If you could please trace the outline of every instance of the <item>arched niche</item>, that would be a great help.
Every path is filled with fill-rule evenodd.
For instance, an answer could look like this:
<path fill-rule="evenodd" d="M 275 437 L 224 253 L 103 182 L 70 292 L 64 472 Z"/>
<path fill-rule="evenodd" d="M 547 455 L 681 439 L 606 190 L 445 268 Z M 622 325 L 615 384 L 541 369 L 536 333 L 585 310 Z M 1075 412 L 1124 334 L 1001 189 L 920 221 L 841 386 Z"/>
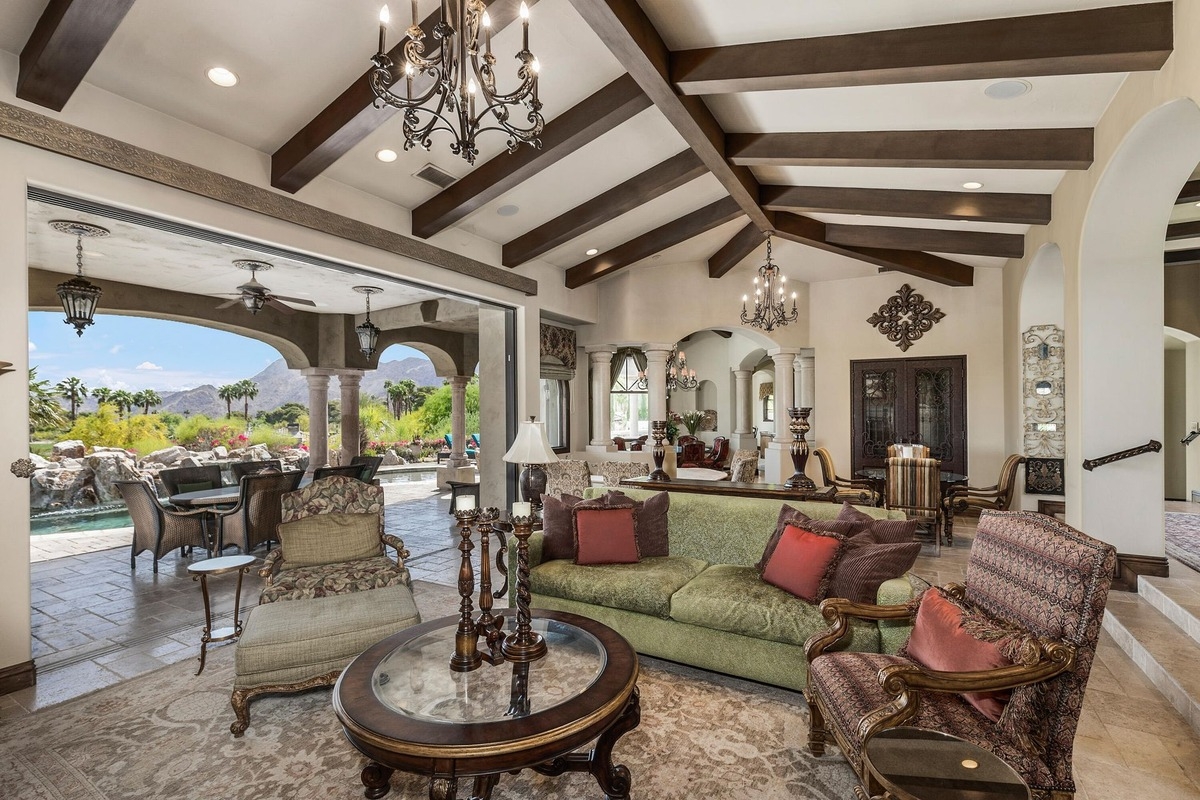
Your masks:
<path fill-rule="evenodd" d="M 1060 500 L 1062 468 L 1066 454 L 1065 351 L 1063 346 L 1065 317 L 1064 298 L 1064 266 L 1062 252 L 1056 243 L 1046 243 L 1038 250 L 1023 278 L 1020 295 L 1019 318 L 1020 322 L 1019 369 L 1021 428 L 1020 452 L 1028 458 L 1055 460 L 1049 469 L 1026 465 L 1030 474 L 1043 476 L 1031 482 L 1038 490 L 1027 496 L 1023 491 L 1024 485 L 1017 487 L 1021 495 L 1020 508 L 1036 509 L 1038 499 Z"/>

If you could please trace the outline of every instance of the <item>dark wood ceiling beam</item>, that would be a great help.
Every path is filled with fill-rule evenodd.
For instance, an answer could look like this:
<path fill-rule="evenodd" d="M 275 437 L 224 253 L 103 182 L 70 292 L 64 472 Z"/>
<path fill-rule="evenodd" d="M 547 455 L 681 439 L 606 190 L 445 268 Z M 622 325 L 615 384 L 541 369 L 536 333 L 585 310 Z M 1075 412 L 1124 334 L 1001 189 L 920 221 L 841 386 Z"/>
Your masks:
<path fill-rule="evenodd" d="M 926 229 L 879 226 L 836 224 L 826 224 L 827 240 L 834 244 L 851 246 L 972 255 L 1006 258 L 1021 258 L 1024 254 L 1024 236 L 1017 234 L 956 230 Z"/>
<path fill-rule="evenodd" d="M 781 238 L 871 264 L 882 269 L 902 272 L 950 286 L 973 286 L 973 267 L 922 252 L 908 251 L 895 249 L 855 247 L 835 244 L 828 240 L 828 226 L 815 219 L 795 214 L 781 212 L 776 214 L 776 232 Z"/>
<path fill-rule="evenodd" d="M 727 197 L 657 228 L 566 270 L 566 287 L 574 289 L 606 276 L 648 257 L 743 215 L 738 203 Z"/>
<path fill-rule="evenodd" d="M 597 226 L 620 216 L 647 202 L 687 183 L 707 173 L 707 169 L 693 150 L 687 149 L 544 224 L 503 245 L 502 263 L 508 267 L 514 267 L 540 256 Z"/>
<path fill-rule="evenodd" d="M 726 152 L 732 163 L 745 166 L 826 166 L 1003 169 L 1087 169 L 1093 161 L 1093 131 L 1089 128 L 1063 129 L 869 131 L 794 133 L 736 133 L 727 135 Z"/>
<path fill-rule="evenodd" d="M 1200 220 L 1170 224 L 1167 228 L 1166 240 L 1170 241 L 1200 237 Z"/>
<path fill-rule="evenodd" d="M 135 0 L 50 0 L 20 54 L 16 93 L 17 98 L 58 111 L 62 109 L 102 51 Z"/>
<path fill-rule="evenodd" d="M 1184 185 L 1176 201 L 1176 204 L 1195 203 L 1200 202 L 1200 180 L 1189 180 Z"/>
<path fill-rule="evenodd" d="M 1010 77 L 1158 70 L 1173 51 L 1173 5 L 1167 2 L 839 35 L 678 51 L 671 57 L 671 78 L 680 92 L 687 95 L 1001 78 Z"/>
<path fill-rule="evenodd" d="M 753 223 L 749 223 L 736 234 L 711 257 L 708 262 L 709 277 L 715 279 L 720 278 L 731 270 L 760 246 L 764 240 L 764 235 Z"/>
<path fill-rule="evenodd" d="M 621 76 L 547 123 L 540 137 L 542 148 L 523 147 L 512 153 L 504 152 L 476 168 L 466 176 L 413 210 L 412 215 L 413 235 L 428 238 L 444 230 L 539 172 L 623 123 L 650 106 L 651 102 L 632 77 L 627 74 Z"/>
<path fill-rule="evenodd" d="M 744 212 L 760 230 L 768 230 L 771 226 L 768 216 L 758 204 L 758 181 L 748 168 L 729 164 L 725 157 L 725 133 L 701 98 L 679 96 L 669 78 L 670 51 L 636 0 L 570 0 L 575 9 L 635 80 Z"/>
<path fill-rule="evenodd" d="M 374 107 L 375 96 L 369 83 L 372 68 L 368 68 L 343 92 L 272 155 L 272 187 L 293 193 L 302 188 L 399 111 L 391 106 Z M 494 31 L 499 32 L 519 17 L 520 0 L 485 0 Z M 434 26 L 441 20 L 439 8 L 420 23 L 428 43 L 433 42 L 432 33 Z M 404 35 L 387 53 L 395 64 L 403 62 L 403 48 L 408 39 Z M 417 76 L 414 82 L 414 93 L 421 94 L 432 85 L 428 76 Z M 369 65 L 368 53 L 363 52 L 363 65 Z M 525 0 L 532 7 L 538 0 Z M 369 21 L 365 21 L 364 31 L 369 28 Z M 402 22 L 395 27 L 408 28 Z"/>
<path fill-rule="evenodd" d="M 968 220 L 973 221 L 1044 225 L 1049 223 L 1051 216 L 1051 195 L 860 188 L 766 185 L 761 187 L 761 202 L 766 209 L 781 211 L 809 211 L 911 218 Z"/>
<path fill-rule="evenodd" d="M 1164 253 L 1164 266 L 1182 266 L 1187 265 L 1200 264 L 1200 249 L 1186 249 L 1188 250 L 1168 251 Z"/>

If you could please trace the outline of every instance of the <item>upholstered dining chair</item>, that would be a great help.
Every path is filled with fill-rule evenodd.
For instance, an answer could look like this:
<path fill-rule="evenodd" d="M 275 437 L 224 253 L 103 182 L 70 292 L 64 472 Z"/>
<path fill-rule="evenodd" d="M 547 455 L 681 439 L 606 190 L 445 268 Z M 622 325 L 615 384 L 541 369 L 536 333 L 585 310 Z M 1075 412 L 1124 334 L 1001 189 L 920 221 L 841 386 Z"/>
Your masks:
<path fill-rule="evenodd" d="M 813 450 L 813 455 L 817 458 L 822 474 L 822 483 L 824 487 L 832 486 L 836 487 L 835 502 L 849 502 L 853 504 L 878 505 L 879 497 L 871 480 L 852 478 L 844 478 L 837 475 L 832 456 L 826 448 L 819 447 Z"/>
<path fill-rule="evenodd" d="M 943 526 L 943 513 L 940 478 L 940 461 L 929 458 L 890 458 L 886 460 L 885 482 L 885 508 L 904 511 L 910 519 L 915 518 L 929 526 L 935 549 L 940 555 L 940 536 Z"/>
<path fill-rule="evenodd" d="M 729 456 L 729 438 L 722 436 L 718 436 L 714 438 L 712 448 L 702 461 L 701 466 L 712 469 L 723 469 L 726 462 Z"/>
<path fill-rule="evenodd" d="M 1072 772 L 1073 744 L 1116 558 L 1114 548 L 1047 516 L 1032 513 L 983 510 L 966 567 L 964 584 L 928 590 L 907 606 L 868 606 L 839 598 L 825 599 L 820 608 L 831 629 L 807 640 L 808 684 L 805 693 L 810 709 L 809 748 L 819 757 L 831 735 L 871 796 L 882 793 L 863 764 L 862 749 L 875 734 L 889 727 L 910 726 L 949 733 L 994 753 L 1021 774 L 1037 800 L 1071 800 L 1075 791 Z M 851 630 L 850 619 L 920 620 L 920 608 L 928 602 L 961 610 L 961 628 L 948 628 L 956 641 L 937 654 L 937 624 L 913 634 L 897 655 L 834 651 Z M 994 641 L 1005 665 L 988 668 L 935 669 L 916 659 L 916 653 L 942 660 L 962 648 L 964 637 Z M 1006 703 L 986 716 L 963 693 L 1010 692 Z"/>
<path fill-rule="evenodd" d="M 167 496 L 178 494 L 188 491 L 195 491 L 218 488 L 222 485 L 221 468 L 219 464 L 208 464 L 204 465 L 172 468 L 162 470 L 157 474 L 165 489 Z"/>
<path fill-rule="evenodd" d="M 239 482 L 244 475 L 252 474 L 264 471 L 264 470 L 283 471 L 282 462 L 280 459 L 268 459 L 251 461 L 235 462 L 230 465 L 232 475 L 235 481 Z"/>
<path fill-rule="evenodd" d="M 629 449 L 632 451 L 644 451 L 648 439 L 648 435 L 642 435 L 629 442 Z"/>
<path fill-rule="evenodd" d="M 601 477 L 605 486 L 616 487 L 620 485 L 620 481 L 627 478 L 646 476 L 650 474 L 650 463 L 635 461 L 602 461 L 594 465 L 589 465 L 595 474 Z"/>
<path fill-rule="evenodd" d="M 944 540 L 947 545 L 953 544 L 953 518 L 955 514 L 961 514 L 971 509 L 981 510 L 985 509 L 1006 510 L 1010 509 L 1014 494 L 1018 468 L 1027 461 L 1021 454 L 1012 454 L 1007 457 L 1002 467 L 996 485 L 980 488 L 963 485 L 950 486 L 943 501 L 944 509 Z"/>
<path fill-rule="evenodd" d="M 303 475 L 300 471 L 284 472 L 262 472 L 246 475 L 241 480 L 238 500 L 234 508 L 216 513 L 217 525 L 217 547 L 218 553 L 230 544 L 238 545 L 242 553 L 249 553 L 260 545 L 277 539 L 277 527 L 281 520 L 281 496 L 296 489 Z"/>
<path fill-rule="evenodd" d="M 617 451 L 627 451 L 627 445 L 626 440 L 624 437 L 616 436 L 612 438 Z"/>
<path fill-rule="evenodd" d="M 212 551 L 205 522 L 209 512 L 205 510 L 189 511 L 174 511 L 163 506 L 148 482 L 139 480 L 113 482 L 128 508 L 134 527 L 130 558 L 131 569 L 136 568 L 136 558 L 142 551 L 150 550 L 153 556 L 153 572 L 158 573 L 158 560 L 176 547 L 184 548 L 198 546 Z"/>
<path fill-rule="evenodd" d="M 684 468 L 698 468 L 704 466 L 706 447 L 703 441 L 693 436 L 686 435 L 679 437 L 680 451 L 678 459 L 678 466 Z"/>
<path fill-rule="evenodd" d="M 576 459 L 560 459 L 556 462 L 545 464 L 543 468 L 547 476 L 546 487 L 542 494 L 557 496 L 561 494 L 566 494 L 582 497 L 583 493 L 591 484 L 591 471 L 588 461 Z"/>
<path fill-rule="evenodd" d="M 734 451 L 729 463 L 729 478 L 731 482 L 753 483 L 757 475 L 759 457 L 756 450 L 739 449 Z"/>

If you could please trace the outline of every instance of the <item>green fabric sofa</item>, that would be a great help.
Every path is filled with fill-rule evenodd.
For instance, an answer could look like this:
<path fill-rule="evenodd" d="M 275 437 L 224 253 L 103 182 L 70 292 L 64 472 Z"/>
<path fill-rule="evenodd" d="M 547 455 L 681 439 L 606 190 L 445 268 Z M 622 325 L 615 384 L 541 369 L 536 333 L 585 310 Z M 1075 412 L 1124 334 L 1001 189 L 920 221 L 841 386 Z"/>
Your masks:
<path fill-rule="evenodd" d="M 542 534 L 536 531 L 530 539 L 530 582 L 533 607 L 570 612 L 598 620 L 622 634 L 639 653 L 801 691 L 806 682 L 805 640 L 826 627 L 818 608 L 760 580 L 755 567 L 775 526 L 781 503 L 777 500 L 680 493 L 672 493 L 668 518 L 670 556 L 624 565 L 578 566 L 567 560 L 542 561 Z M 846 649 L 875 652 L 895 652 L 906 639 L 909 627 L 903 623 L 855 621 Z M 883 583 L 877 596 L 881 604 L 904 603 L 913 595 L 906 576 Z M 837 504 L 796 502 L 790 504 L 816 519 L 833 519 L 841 508 Z M 903 518 L 903 513 L 863 507 L 864 513 L 883 518 Z M 642 500 L 654 493 L 647 490 L 623 489 L 630 498 Z M 598 497 L 608 489 L 593 487 L 585 491 L 585 498 Z M 515 548 L 510 548 L 510 575 L 516 575 Z"/>

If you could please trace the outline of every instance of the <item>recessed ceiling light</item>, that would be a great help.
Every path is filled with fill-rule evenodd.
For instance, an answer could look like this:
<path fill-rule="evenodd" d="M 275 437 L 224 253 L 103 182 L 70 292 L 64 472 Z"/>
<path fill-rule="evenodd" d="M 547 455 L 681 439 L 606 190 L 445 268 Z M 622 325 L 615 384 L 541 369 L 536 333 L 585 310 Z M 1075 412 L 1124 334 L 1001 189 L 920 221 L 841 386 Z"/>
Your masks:
<path fill-rule="evenodd" d="M 983 183 L 976 181 L 967 181 L 962 184 L 962 188 L 970 190 L 975 190 L 983 188 Z"/>
<path fill-rule="evenodd" d="M 589 256 L 593 256 L 599 253 L 597 248 L 591 248 L 585 251 L 585 255 Z"/>
<path fill-rule="evenodd" d="M 237 75 L 227 68 L 216 66 L 207 70 L 206 74 L 209 80 L 215 85 L 226 88 L 235 86 L 239 80 Z"/>
<path fill-rule="evenodd" d="M 498 208 L 496 214 L 507 217 L 516 215 L 520 210 L 517 205 L 509 204 Z"/>
<path fill-rule="evenodd" d="M 1016 79 L 995 82 L 987 86 L 984 90 L 985 95 L 992 99 L 1001 100 L 1012 99 L 1023 95 L 1027 93 L 1032 89 L 1031 85 L 1028 81 Z"/>
<path fill-rule="evenodd" d="M 399 157 L 395 150 L 385 148 L 378 151 L 377 150 L 376 157 L 379 161 L 386 163 L 394 162 Z"/>

